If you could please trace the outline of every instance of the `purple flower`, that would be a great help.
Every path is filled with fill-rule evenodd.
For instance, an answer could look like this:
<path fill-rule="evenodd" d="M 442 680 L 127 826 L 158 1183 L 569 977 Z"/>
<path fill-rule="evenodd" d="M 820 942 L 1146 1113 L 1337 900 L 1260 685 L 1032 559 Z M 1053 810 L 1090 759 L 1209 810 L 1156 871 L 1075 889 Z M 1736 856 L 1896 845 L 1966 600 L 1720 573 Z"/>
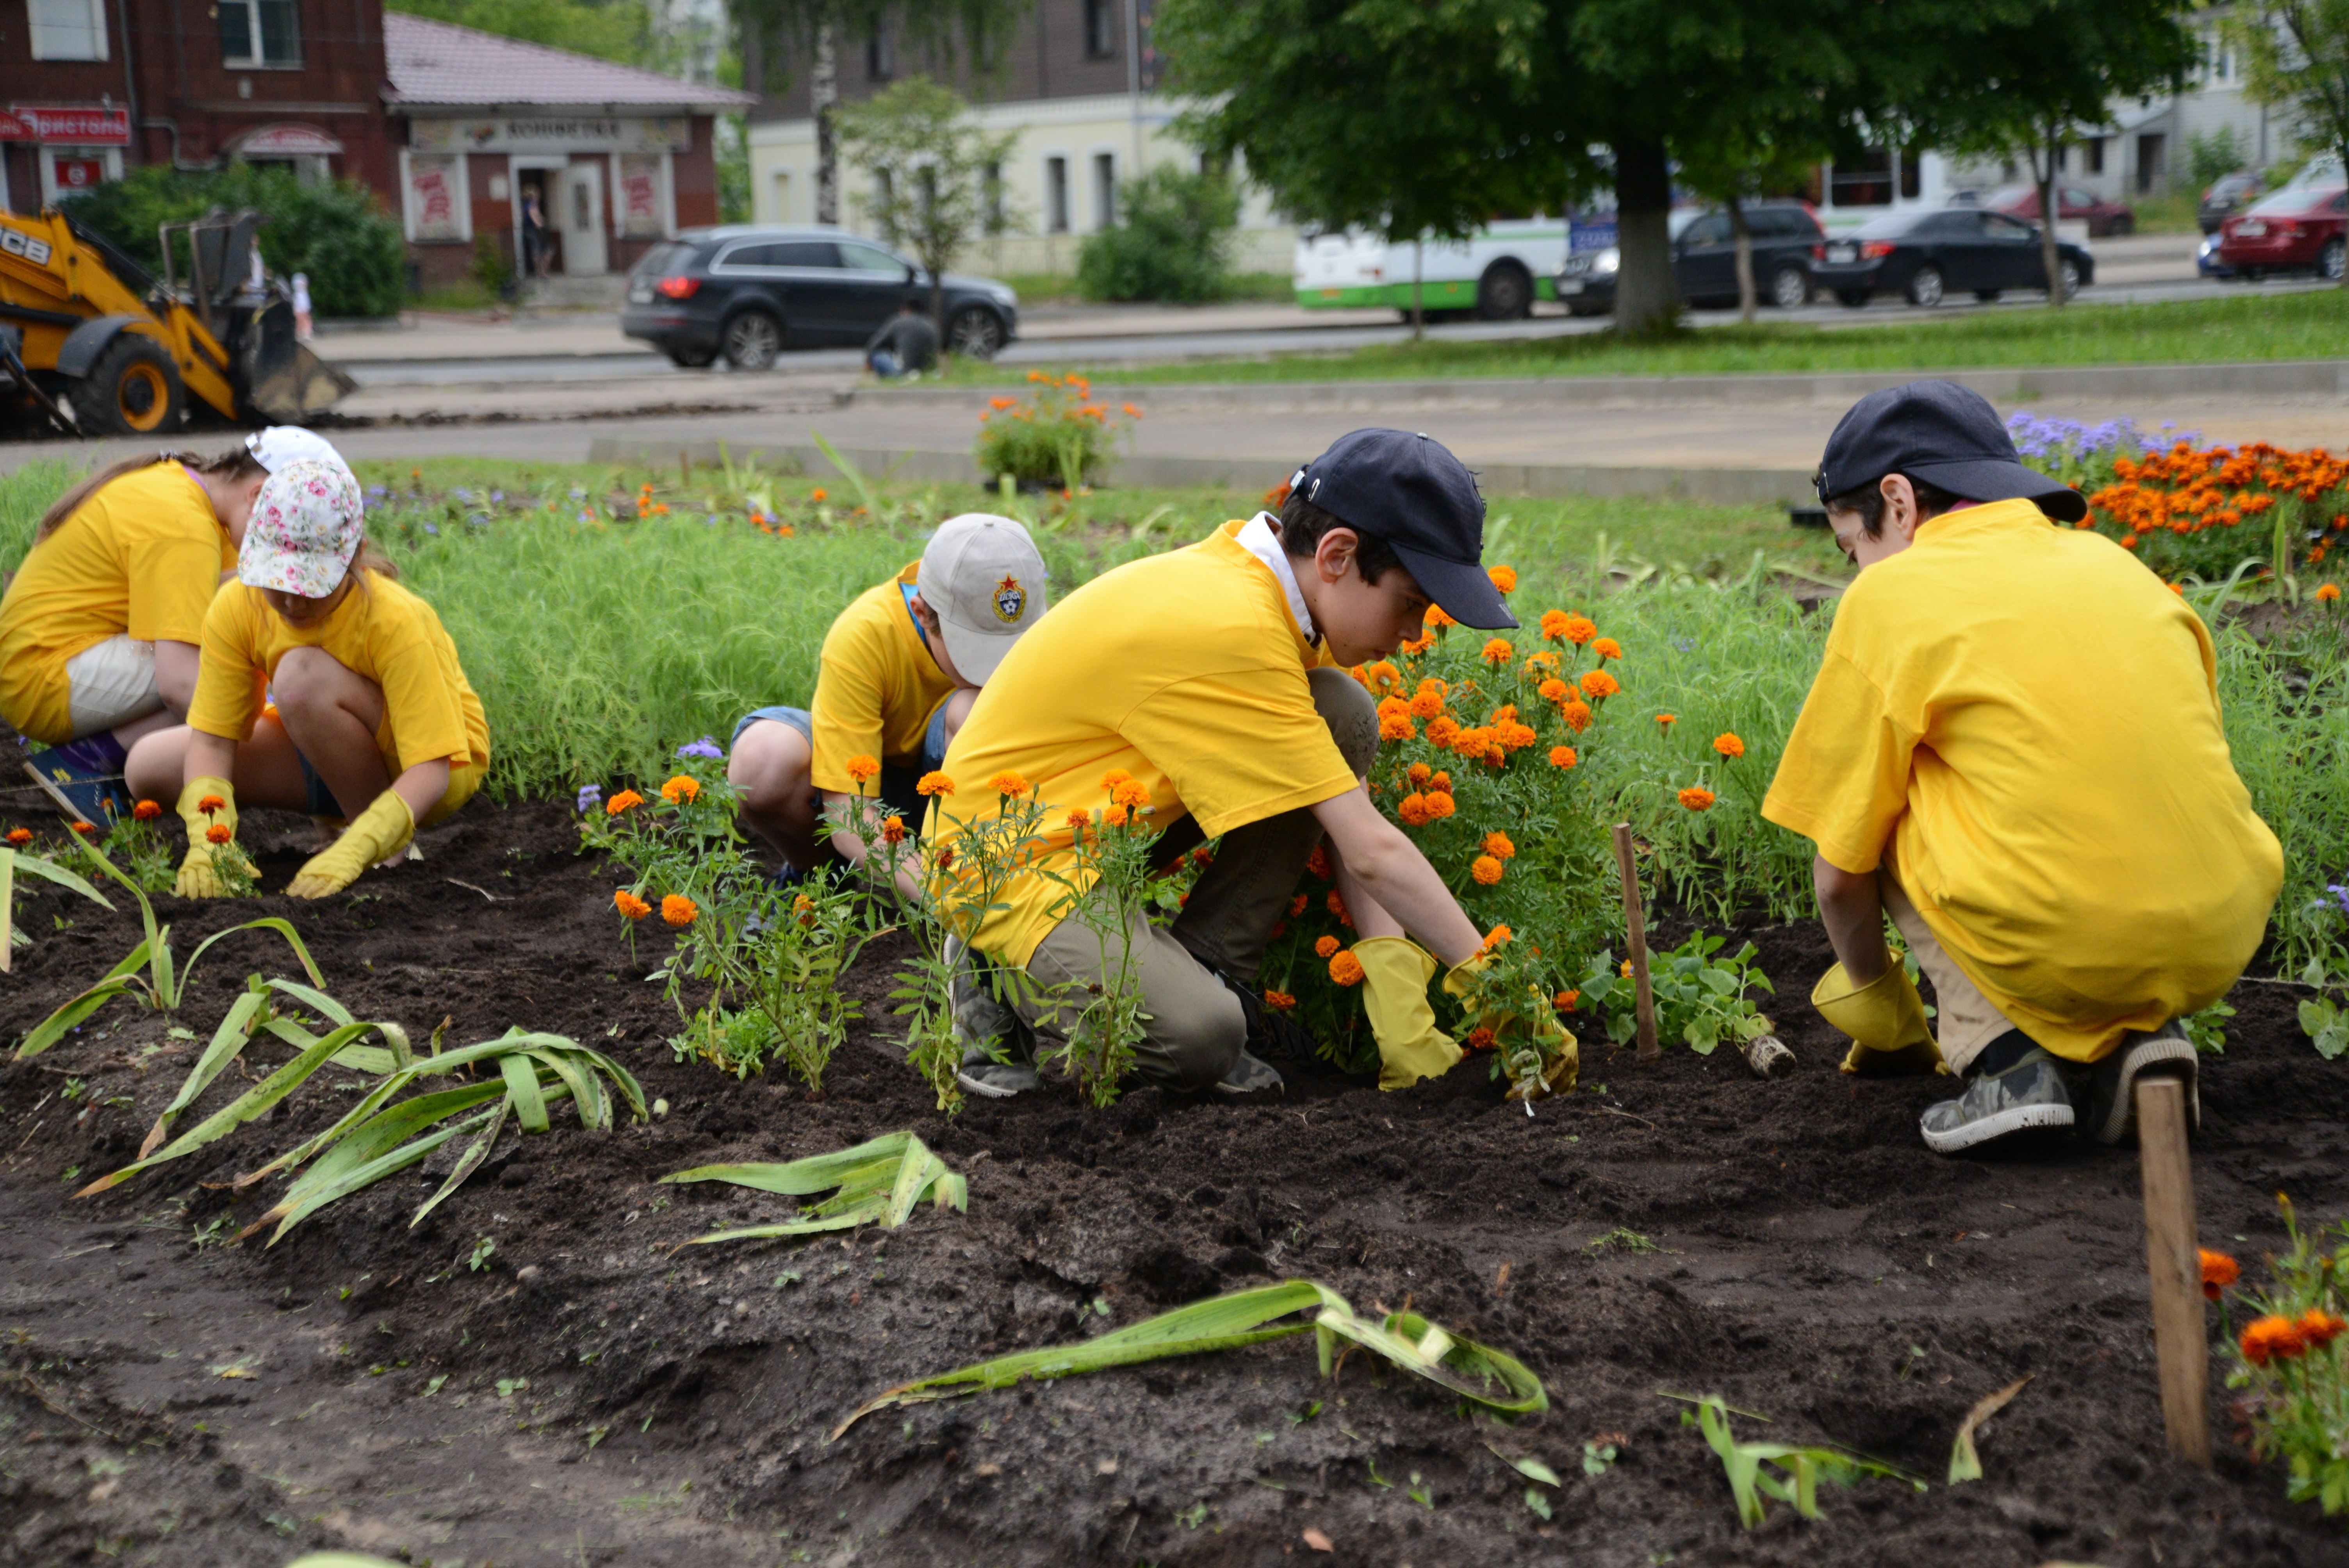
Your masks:
<path fill-rule="evenodd" d="M 2333 895 L 2336 902 L 2341 907 L 2344 914 L 2349 914 L 2349 886 L 2339 884 L 2327 884 L 2326 891 Z"/>
<path fill-rule="evenodd" d="M 584 814 L 601 803 L 603 799 L 602 786 L 595 784 L 589 784 L 581 788 L 577 792 L 576 810 Z"/>
<path fill-rule="evenodd" d="M 437 536 L 440 531 L 435 524 L 429 522 L 422 525 L 423 531 L 429 535 Z"/>
<path fill-rule="evenodd" d="M 698 758 L 714 759 L 722 758 L 725 753 L 714 741 L 712 737 L 706 735 L 698 740 L 680 746 L 674 754 L 679 758 Z"/>

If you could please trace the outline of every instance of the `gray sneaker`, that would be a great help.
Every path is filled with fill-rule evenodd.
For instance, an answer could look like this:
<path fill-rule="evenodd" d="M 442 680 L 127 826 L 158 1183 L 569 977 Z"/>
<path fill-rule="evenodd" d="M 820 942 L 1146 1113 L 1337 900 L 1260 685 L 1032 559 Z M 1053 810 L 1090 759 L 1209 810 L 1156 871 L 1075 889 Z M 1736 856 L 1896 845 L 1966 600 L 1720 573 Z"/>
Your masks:
<path fill-rule="evenodd" d="M 2120 1143 L 2135 1132 L 2134 1083 L 2143 1076 L 2180 1078 L 2186 1088 L 2189 1132 L 2199 1131 L 2199 1055 L 2178 1024 L 2174 1021 L 2149 1034 L 2128 1033 L 2116 1049 L 2090 1068 L 2088 1109 L 2083 1130 L 2102 1144 Z"/>
<path fill-rule="evenodd" d="M 2057 1059 L 2036 1047 L 2013 1066 L 2000 1072 L 1971 1078 L 1959 1097 L 1929 1106 L 1920 1124 L 1927 1146 L 1938 1153 L 1955 1153 L 1987 1141 L 2030 1130 L 2072 1127 L 2076 1119 Z"/>
<path fill-rule="evenodd" d="M 1285 1081 L 1277 1069 L 1243 1049 L 1230 1069 L 1213 1088 L 1214 1093 L 1229 1098 L 1279 1095 L 1285 1092 Z"/>

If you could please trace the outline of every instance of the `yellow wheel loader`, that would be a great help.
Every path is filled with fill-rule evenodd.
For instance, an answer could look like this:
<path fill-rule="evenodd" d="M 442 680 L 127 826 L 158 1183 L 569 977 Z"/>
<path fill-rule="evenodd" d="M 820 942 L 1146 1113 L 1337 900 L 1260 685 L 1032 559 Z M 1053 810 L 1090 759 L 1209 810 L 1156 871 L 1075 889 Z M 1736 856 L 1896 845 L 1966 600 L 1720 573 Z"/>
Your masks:
<path fill-rule="evenodd" d="M 81 436 L 175 435 L 194 406 L 233 424 L 296 423 L 330 407 L 356 387 L 350 378 L 295 340 L 292 304 L 279 283 L 261 277 L 253 263 L 254 233 L 264 220 L 247 211 L 160 227 L 166 276 L 159 281 L 109 242 L 62 212 L 48 209 L 34 218 L 0 212 L 0 402 Z M 182 253 L 188 265 L 183 281 L 177 267 Z"/>

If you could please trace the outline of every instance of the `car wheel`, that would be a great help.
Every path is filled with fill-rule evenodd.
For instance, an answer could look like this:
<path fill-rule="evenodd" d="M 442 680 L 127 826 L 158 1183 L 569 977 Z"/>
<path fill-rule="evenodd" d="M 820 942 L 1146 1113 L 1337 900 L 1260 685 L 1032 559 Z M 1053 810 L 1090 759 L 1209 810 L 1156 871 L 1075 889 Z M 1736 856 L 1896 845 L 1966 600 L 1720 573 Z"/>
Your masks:
<path fill-rule="evenodd" d="M 1944 279 L 1938 268 L 1929 264 L 1920 266 L 1911 277 L 1906 292 L 1909 303 L 1920 307 L 1933 307 L 1944 298 Z"/>
<path fill-rule="evenodd" d="M 991 360 L 1005 344 L 1006 335 L 1002 320 L 992 312 L 981 306 L 969 306 L 957 313 L 950 322 L 947 345 L 949 351 L 956 355 L 983 360 Z"/>
<path fill-rule="evenodd" d="M 2058 275 L 2062 290 L 2063 298 L 2068 301 L 2076 296 L 2081 285 L 2080 273 L 2077 264 L 2067 257 L 2059 262 Z"/>
<path fill-rule="evenodd" d="M 1795 309 L 1808 303 L 1811 288 L 1808 273 L 1801 267 L 1789 265 L 1780 268 L 1773 276 L 1770 286 L 1770 297 L 1773 304 L 1781 309 Z"/>
<path fill-rule="evenodd" d="M 73 387 L 71 397 L 77 426 L 86 434 L 139 436 L 179 430 L 184 407 L 182 384 L 170 356 L 157 341 L 137 332 L 121 331 Z"/>
<path fill-rule="evenodd" d="M 771 368 L 782 350 L 782 328 L 774 317 L 761 310 L 747 310 L 732 318 L 720 332 L 720 350 L 732 366 L 740 370 L 761 371 Z"/>
<path fill-rule="evenodd" d="M 2132 216 L 2123 214 L 2113 219 L 2106 231 L 2106 237 L 2124 237 L 2134 233 L 2134 221 Z"/>
<path fill-rule="evenodd" d="M 1994 289 L 1974 291 L 1974 296 L 1978 302 L 1985 304 L 1995 303 L 2002 297 L 2002 291 Z"/>
<path fill-rule="evenodd" d="M 717 356 L 717 350 L 713 348 L 697 348 L 689 350 L 672 349 L 664 351 L 675 365 L 682 368 L 705 368 L 713 364 Z"/>
<path fill-rule="evenodd" d="M 1501 261 L 1487 268 L 1478 283 L 1475 313 L 1479 318 L 1489 321 L 1516 320 L 1530 315 L 1533 294 L 1532 281 L 1524 268 L 1512 262 Z"/>
<path fill-rule="evenodd" d="M 1836 291 L 1837 300 L 1847 308 L 1859 308 L 1867 304 L 1870 297 L 1870 290 L 1847 289 Z"/>
<path fill-rule="evenodd" d="M 2326 242 L 2321 248 L 2316 258 L 2316 273 L 2320 278 L 2329 282 L 2340 282 L 2344 273 L 2344 241 L 2341 238 L 2334 238 Z"/>

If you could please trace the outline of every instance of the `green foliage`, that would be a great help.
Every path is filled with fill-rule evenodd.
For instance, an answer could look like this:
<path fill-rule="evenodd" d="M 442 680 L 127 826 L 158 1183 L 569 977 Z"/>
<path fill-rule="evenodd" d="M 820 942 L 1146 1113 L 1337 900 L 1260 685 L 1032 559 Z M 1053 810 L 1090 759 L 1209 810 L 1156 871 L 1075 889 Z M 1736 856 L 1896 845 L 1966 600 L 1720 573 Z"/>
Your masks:
<path fill-rule="evenodd" d="M 2228 41 L 2242 60 L 2247 95 L 2254 101 L 2289 110 L 2304 127 L 2309 147 L 2349 156 L 2349 0 L 2259 0 L 2230 8 L 2221 23 Z"/>
<path fill-rule="evenodd" d="M 512 286 L 515 276 L 514 267 L 497 234 L 486 230 L 476 235 L 471 277 L 493 298 L 503 298 Z"/>
<path fill-rule="evenodd" d="M 2277 1195 L 2292 1243 L 2287 1252 L 2269 1254 L 2271 1283 L 2265 1291 L 2241 1290 L 2240 1303 L 2255 1321 L 2228 1348 L 2227 1387 L 2246 1391 L 2235 1403 L 2251 1432 L 2252 1451 L 2261 1459 L 2285 1464 L 2288 1496 L 2294 1501 L 2316 1501 L 2326 1515 L 2349 1514 L 2349 1333 L 2344 1333 L 2343 1315 L 2349 1311 L 2349 1220 L 2302 1230 L 2289 1198 Z M 2278 1319 L 2297 1330 L 2273 1341 L 2256 1362 L 2246 1353 Z"/>
<path fill-rule="evenodd" d="M 1038 373 L 1029 377 L 1033 387 L 1027 398 L 999 398 L 982 419 L 972 454 L 982 473 L 1026 484 L 1052 486 L 1070 492 L 1102 478 L 1120 435 L 1130 435 L 1132 426 L 1115 424 L 1110 408 L 1091 399 L 1090 384 L 1076 375 L 1059 379 Z"/>
<path fill-rule="evenodd" d="M 841 142 L 847 161 L 869 177 L 864 191 L 852 199 L 882 237 L 910 251 L 930 275 L 933 316 L 940 313 L 944 273 L 974 234 L 999 231 L 1010 218 L 1001 208 L 1002 191 L 985 184 L 984 171 L 1009 158 L 1018 133 L 989 134 L 981 129 L 960 94 L 926 77 L 916 77 L 890 86 L 868 99 L 842 107 L 838 116 Z"/>
<path fill-rule="evenodd" d="M 753 219 L 752 173 L 748 148 L 747 117 L 739 114 L 720 117 L 713 135 L 719 223 L 748 223 Z"/>
<path fill-rule="evenodd" d="M 159 224 L 198 218 L 215 209 L 252 209 L 268 217 L 257 241 L 270 271 L 278 274 L 307 273 L 316 311 L 321 316 L 375 317 L 397 314 L 406 287 L 406 253 L 400 225 L 368 187 L 350 180 L 303 184 L 287 172 L 233 163 L 219 172 L 191 173 L 160 164 L 134 168 L 122 181 L 107 181 L 62 201 L 63 208 L 160 277 Z M 182 246 L 177 265 L 184 276 L 187 257 Z"/>
<path fill-rule="evenodd" d="M 2196 188 L 2204 188 L 2245 166 L 2248 157 L 2232 126 L 2222 126 L 2211 132 L 2194 132 L 2188 137 L 2188 174 Z"/>
<path fill-rule="evenodd" d="M 830 1191 L 833 1195 L 803 1210 L 796 1219 L 779 1223 L 734 1228 L 692 1238 L 688 1244 L 800 1236 L 874 1223 L 886 1230 L 901 1227 L 926 1196 L 938 1211 L 968 1212 L 968 1182 L 910 1132 L 895 1132 L 849 1149 L 779 1164 L 764 1162 L 699 1167 L 662 1177 L 662 1182 L 681 1183 L 718 1181 L 761 1191 L 802 1197 Z"/>
<path fill-rule="evenodd" d="M 661 57 L 661 46 L 652 28 L 650 12 L 642 0 L 396 0 L 388 9 L 650 69 L 669 71 L 677 63 Z"/>
<path fill-rule="evenodd" d="M 1651 955 L 1651 983 L 1659 1040 L 1682 1042 L 1699 1054 L 1710 1056 L 1725 1039 L 1742 1046 L 1770 1031 L 1772 1024 L 1746 992 L 1754 987 L 1772 993 L 1775 987 L 1752 961 L 1759 951 L 1749 942 L 1726 958 L 1717 956 L 1726 939 L 1700 933 L 1671 952 Z M 1631 977 L 1623 975 L 1611 952 L 1603 951 L 1594 956 L 1577 986 L 1577 1011 L 1604 1017 L 1608 1037 L 1618 1045 L 1629 1043 L 1636 1034 L 1636 986 Z"/>
<path fill-rule="evenodd" d="M 1817 1502 L 1817 1486 L 1823 1480 L 1846 1487 L 1859 1478 L 1871 1476 L 1907 1481 L 1920 1493 L 1929 1490 L 1925 1481 L 1889 1465 L 1826 1446 L 1742 1442 L 1733 1438 L 1729 1408 L 1718 1395 L 1696 1402 L 1696 1409 L 1681 1412 L 1683 1426 L 1697 1426 L 1722 1463 L 1743 1525 L 1749 1530 L 1761 1526 L 1766 1516 L 1766 1498 L 1790 1503 L 1801 1517 L 1813 1520 L 1823 1517 Z"/>
<path fill-rule="evenodd" d="M 1221 298 L 1228 292 L 1230 251 L 1240 208 L 1240 193 L 1227 176 L 1164 164 L 1119 186 L 1117 223 L 1087 235 L 1079 251 L 1076 283 L 1086 299 L 1199 303 Z"/>

